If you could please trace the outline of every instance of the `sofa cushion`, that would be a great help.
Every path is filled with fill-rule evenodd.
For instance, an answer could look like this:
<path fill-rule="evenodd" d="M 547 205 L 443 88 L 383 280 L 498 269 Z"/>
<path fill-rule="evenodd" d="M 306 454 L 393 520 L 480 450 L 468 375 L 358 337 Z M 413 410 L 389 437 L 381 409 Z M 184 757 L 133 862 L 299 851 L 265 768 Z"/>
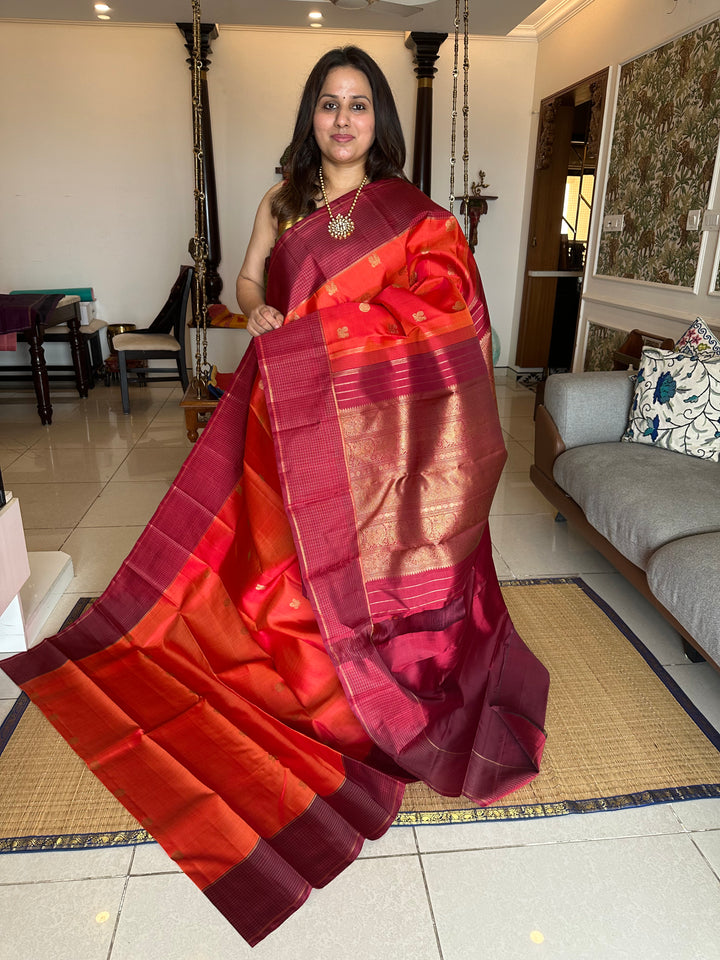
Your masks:
<path fill-rule="evenodd" d="M 620 440 L 627 426 L 628 413 L 633 394 L 634 378 L 626 371 L 602 371 L 574 374 L 553 374 L 546 380 L 543 403 L 557 427 L 566 449 L 590 443 L 600 443 Z"/>
<path fill-rule="evenodd" d="M 627 429 L 623 437 L 624 441 L 653 445 L 698 458 L 720 461 L 720 355 L 711 354 L 702 359 L 656 348 L 644 347 Z"/>
<path fill-rule="evenodd" d="M 665 544 L 651 558 L 647 567 L 648 584 L 653 594 L 708 653 L 716 663 L 720 664 L 720 531 L 684 538 Z"/>
<path fill-rule="evenodd" d="M 618 442 L 576 447 L 561 454 L 555 461 L 553 475 L 556 482 L 583 510 L 589 522 L 629 560 L 645 570 L 652 554 L 664 543 L 694 534 L 720 530 L 720 468 L 718 464 L 643 445 Z"/>
<path fill-rule="evenodd" d="M 705 357 L 715 354 L 720 355 L 720 342 L 699 316 L 678 340 L 675 347 L 676 352 L 682 353 L 688 356 L 697 357 Z"/>

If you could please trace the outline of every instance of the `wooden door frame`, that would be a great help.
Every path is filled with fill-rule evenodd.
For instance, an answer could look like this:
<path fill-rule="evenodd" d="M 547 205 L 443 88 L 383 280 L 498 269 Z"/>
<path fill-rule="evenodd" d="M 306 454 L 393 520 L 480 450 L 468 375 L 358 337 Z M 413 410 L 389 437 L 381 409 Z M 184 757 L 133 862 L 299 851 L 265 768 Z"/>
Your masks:
<path fill-rule="evenodd" d="M 567 110 L 590 100 L 593 104 L 588 144 L 594 158 L 598 157 L 609 69 L 608 67 L 543 99 L 540 106 L 540 121 L 536 146 L 534 174 L 519 326 L 515 360 L 518 367 L 546 368 L 552 333 L 552 318 L 557 279 L 552 277 L 529 277 L 530 271 L 552 271 L 557 269 L 560 246 L 560 230 L 554 227 L 555 206 L 562 200 L 567 172 L 567 165 L 570 149 Z M 549 222 L 537 222 L 543 217 L 548 221 L 549 209 L 553 212 Z M 556 217 L 559 225 L 563 208 Z M 592 209 L 597 205 L 594 196 Z"/>

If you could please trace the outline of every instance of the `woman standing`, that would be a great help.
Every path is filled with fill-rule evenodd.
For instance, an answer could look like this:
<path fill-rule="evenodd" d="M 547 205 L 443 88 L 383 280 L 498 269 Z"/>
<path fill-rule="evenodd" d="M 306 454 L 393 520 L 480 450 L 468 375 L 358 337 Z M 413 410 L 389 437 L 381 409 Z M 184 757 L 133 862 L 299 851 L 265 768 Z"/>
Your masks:
<path fill-rule="evenodd" d="M 355 47 L 327 53 L 312 71 L 303 94 L 283 181 L 262 200 L 236 290 L 254 340 L 233 382 L 150 524 L 104 595 L 89 612 L 56 637 L 3 664 L 98 775 L 252 945 L 262 939 L 357 856 L 365 838 L 378 838 L 394 820 L 407 781 L 421 779 L 441 793 L 489 803 L 534 778 L 541 758 L 548 674 L 516 634 L 503 603 L 492 562 L 486 517 L 506 455 L 494 401 L 489 321 L 476 268 L 457 221 L 403 179 L 404 148 L 397 114 L 387 82 L 374 61 Z"/>

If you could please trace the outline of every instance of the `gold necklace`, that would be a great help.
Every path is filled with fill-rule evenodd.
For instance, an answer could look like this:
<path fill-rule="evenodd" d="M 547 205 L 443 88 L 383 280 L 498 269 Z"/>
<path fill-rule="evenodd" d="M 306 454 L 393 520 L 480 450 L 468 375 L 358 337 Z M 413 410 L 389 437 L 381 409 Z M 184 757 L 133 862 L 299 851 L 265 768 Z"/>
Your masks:
<path fill-rule="evenodd" d="M 351 215 L 359 197 L 361 191 L 368 179 L 367 175 L 364 176 L 346 215 L 333 216 L 327 196 L 321 166 L 318 171 L 318 175 L 322 194 L 329 215 L 328 230 L 329 234 L 335 239 L 345 239 L 351 235 L 355 228 Z"/>

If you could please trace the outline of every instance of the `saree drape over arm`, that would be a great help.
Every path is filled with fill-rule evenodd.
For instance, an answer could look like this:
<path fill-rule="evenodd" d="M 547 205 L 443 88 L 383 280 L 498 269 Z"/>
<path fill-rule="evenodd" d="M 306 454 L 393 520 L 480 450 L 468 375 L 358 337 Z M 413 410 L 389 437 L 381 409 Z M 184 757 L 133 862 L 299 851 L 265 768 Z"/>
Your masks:
<path fill-rule="evenodd" d="M 284 327 L 254 340 L 232 384 L 144 533 L 102 597 L 74 625 L 3 665 L 98 776 L 251 943 L 257 943 L 356 857 L 365 838 L 377 838 L 392 824 L 407 780 L 423 779 L 438 791 L 489 803 L 537 775 L 542 749 L 548 674 L 516 634 L 502 601 L 491 557 L 486 518 L 505 456 L 493 394 L 489 323 L 474 262 L 455 219 L 404 181 L 382 181 L 366 187 L 354 212 L 356 231 L 344 242 L 328 238 L 326 210 L 315 212 L 281 236 L 271 258 L 266 300 L 286 315 Z"/>

